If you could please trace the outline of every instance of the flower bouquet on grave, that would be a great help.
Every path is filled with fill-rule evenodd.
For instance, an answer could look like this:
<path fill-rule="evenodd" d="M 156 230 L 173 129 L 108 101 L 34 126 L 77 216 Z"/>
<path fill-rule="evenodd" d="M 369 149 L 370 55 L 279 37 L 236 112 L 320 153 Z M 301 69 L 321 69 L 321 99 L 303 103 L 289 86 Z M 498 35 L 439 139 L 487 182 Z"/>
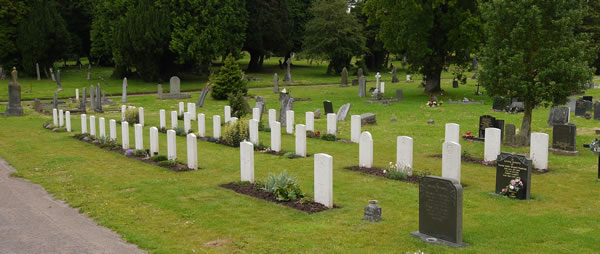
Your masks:
<path fill-rule="evenodd" d="M 598 154 L 600 151 L 600 139 L 596 138 L 591 142 L 589 146 L 590 150 L 594 153 L 594 155 L 598 156 Z"/>
<path fill-rule="evenodd" d="M 311 131 L 307 131 L 307 137 L 312 138 L 320 138 L 321 133 L 319 132 L 321 131 L 314 131 L 316 132 Z"/>
<path fill-rule="evenodd" d="M 473 138 L 472 133 L 471 131 L 467 131 L 465 135 L 462 136 L 463 139 L 471 139 Z"/>
<path fill-rule="evenodd" d="M 503 188 L 500 194 L 504 196 L 506 196 L 510 198 L 516 198 L 517 194 L 523 187 L 523 183 L 519 177 L 515 178 L 516 179 L 511 180 L 510 184 Z"/>

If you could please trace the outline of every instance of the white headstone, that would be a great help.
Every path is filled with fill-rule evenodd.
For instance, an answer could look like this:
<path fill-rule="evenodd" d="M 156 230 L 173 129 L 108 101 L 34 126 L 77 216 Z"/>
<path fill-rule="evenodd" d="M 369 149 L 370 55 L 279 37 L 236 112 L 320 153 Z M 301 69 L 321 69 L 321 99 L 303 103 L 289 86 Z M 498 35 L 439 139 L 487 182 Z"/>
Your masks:
<path fill-rule="evenodd" d="M 327 114 L 327 134 L 329 134 L 336 135 L 337 129 L 336 125 L 337 121 L 337 118 L 335 113 L 331 113 Z"/>
<path fill-rule="evenodd" d="M 176 155 L 176 134 L 175 130 L 168 130 L 167 133 L 167 156 L 168 160 L 176 160 L 177 156 Z"/>
<path fill-rule="evenodd" d="M 287 110 L 286 113 L 286 133 L 290 135 L 294 134 L 293 133 L 294 123 L 294 111 L 290 110 Z"/>
<path fill-rule="evenodd" d="M 194 170 L 198 169 L 198 165 L 197 146 L 197 140 L 196 136 L 192 133 L 191 133 L 187 135 L 187 156 L 188 168 L 190 169 L 194 169 Z"/>
<path fill-rule="evenodd" d="M 195 108 L 196 110 L 196 104 L 194 103 L 187 103 L 187 109 L 188 111 L 186 112 L 190 113 L 190 118 L 191 120 L 195 120 L 196 115 L 195 110 L 196 112 Z"/>
<path fill-rule="evenodd" d="M 105 118 L 101 117 L 98 118 L 99 126 L 99 136 L 100 138 L 104 138 L 106 137 L 105 122 Z"/>
<path fill-rule="evenodd" d="M 268 113 L 269 121 L 269 127 L 272 128 L 271 122 L 276 121 L 277 121 L 276 114 L 276 110 L 274 109 L 269 109 Z"/>
<path fill-rule="evenodd" d="M 246 181 L 254 183 L 254 147 L 252 143 L 245 141 L 240 143 L 240 161 L 241 177 L 241 181 Z"/>
<path fill-rule="evenodd" d="M 314 112 L 306 112 L 305 115 L 306 131 L 310 131 L 313 132 L 315 131 L 314 126 Z"/>
<path fill-rule="evenodd" d="M 231 124 L 235 124 L 237 122 L 238 118 L 236 117 L 231 117 L 229 123 Z"/>
<path fill-rule="evenodd" d="M 185 110 L 185 106 L 184 102 L 179 102 L 178 105 L 179 106 L 179 110 L 178 115 L 183 115 L 183 114 Z"/>
<path fill-rule="evenodd" d="M 224 122 L 227 123 L 231 120 L 231 107 L 229 106 L 224 106 Z"/>
<path fill-rule="evenodd" d="M 139 124 L 143 127 L 145 125 L 144 122 L 144 109 L 143 107 L 139 107 L 138 109 L 139 115 Z"/>
<path fill-rule="evenodd" d="M 185 133 L 189 133 L 191 128 L 191 117 L 189 112 L 184 112 L 184 129 Z"/>
<path fill-rule="evenodd" d="M 408 176 L 412 175 L 413 161 L 413 138 L 406 136 L 397 136 L 397 145 L 396 164 L 400 167 L 408 167 Z"/>
<path fill-rule="evenodd" d="M 258 124 L 258 120 L 254 119 L 250 119 L 249 122 L 249 134 L 250 142 L 254 144 L 254 145 L 258 145 L 259 143 Z"/>
<path fill-rule="evenodd" d="M 154 127 L 150 127 L 149 131 L 150 149 L 150 155 L 153 156 L 158 155 L 159 151 L 158 129 L 159 128 Z"/>
<path fill-rule="evenodd" d="M 453 142 L 443 142 L 442 166 L 442 177 L 451 178 L 457 180 L 460 184 L 461 172 L 461 145 L 457 143 Z"/>
<path fill-rule="evenodd" d="M 459 143 L 460 127 L 458 124 L 454 123 L 447 123 L 445 126 L 445 142 L 450 142 Z"/>
<path fill-rule="evenodd" d="M 125 105 L 121 105 L 121 121 L 125 121 L 127 106 Z"/>
<path fill-rule="evenodd" d="M 81 114 L 81 132 L 82 134 L 86 134 L 87 132 L 87 123 L 86 114 Z"/>
<path fill-rule="evenodd" d="M 171 111 L 171 129 L 176 129 L 178 126 L 178 116 L 177 111 Z"/>
<path fill-rule="evenodd" d="M 76 101 L 79 101 L 79 89 L 75 89 L 76 95 Z"/>
<path fill-rule="evenodd" d="M 411 75 L 406 75 L 406 81 L 411 81 Z"/>
<path fill-rule="evenodd" d="M 55 107 L 53 110 L 53 125 L 55 128 L 58 127 L 58 111 Z"/>
<path fill-rule="evenodd" d="M 276 152 L 280 152 L 281 150 L 281 127 L 279 122 L 275 121 L 271 122 L 271 150 L 272 150 Z"/>
<path fill-rule="evenodd" d="M 327 154 L 320 153 L 315 155 L 314 162 L 314 201 L 321 204 L 326 205 L 329 209 L 333 207 L 333 157 Z"/>
<path fill-rule="evenodd" d="M 59 126 L 59 127 L 63 127 L 64 125 L 64 114 L 62 109 L 60 110 L 58 110 Z"/>
<path fill-rule="evenodd" d="M 198 136 L 202 138 L 203 138 L 206 136 L 205 125 L 205 115 L 201 113 L 197 115 L 198 123 Z"/>
<path fill-rule="evenodd" d="M 385 93 L 385 82 L 381 82 L 380 85 L 380 91 L 381 93 Z"/>
<path fill-rule="evenodd" d="M 359 148 L 359 165 L 360 167 L 369 168 L 373 167 L 373 140 L 371 135 L 370 132 L 366 131 L 362 133 L 361 133 L 360 137 Z"/>
<path fill-rule="evenodd" d="M 89 117 L 90 123 L 89 125 L 90 129 L 90 135 L 92 136 L 96 136 L 95 120 L 95 116 L 91 116 Z"/>
<path fill-rule="evenodd" d="M 496 160 L 501 151 L 501 130 L 497 128 L 485 128 L 485 133 L 484 156 L 484 161 L 490 162 Z"/>
<path fill-rule="evenodd" d="M 260 119 L 260 113 L 261 109 L 259 108 L 253 108 L 252 111 L 253 119 L 258 120 L 256 121 L 260 121 L 261 117 Z"/>
<path fill-rule="evenodd" d="M 533 132 L 532 134 L 531 132 L 530 158 L 532 161 L 534 169 L 548 169 L 548 153 L 549 135 L 545 133 L 541 133 Z"/>
<path fill-rule="evenodd" d="M 71 126 L 70 111 L 66 111 L 65 114 L 66 130 L 67 132 L 71 132 Z"/>
<path fill-rule="evenodd" d="M 116 120 L 112 119 L 110 120 L 109 121 L 109 127 L 110 139 L 114 141 L 118 140 L 117 139 L 116 124 Z"/>
<path fill-rule="evenodd" d="M 142 125 L 140 124 L 136 124 L 134 125 L 135 139 L 135 149 L 138 150 L 144 150 L 143 139 Z"/>
<path fill-rule="evenodd" d="M 218 115 L 214 115 L 213 118 L 213 138 L 218 139 L 220 138 L 221 133 L 221 129 L 220 116 Z"/>
<path fill-rule="evenodd" d="M 124 121 L 121 122 L 122 130 L 122 139 L 121 144 L 122 142 L 122 148 L 125 150 L 129 149 L 129 126 L 128 122 Z"/>
<path fill-rule="evenodd" d="M 360 142 L 361 126 L 361 116 L 359 115 L 352 115 L 351 118 L 351 141 L 355 143 L 359 143 Z"/>
<path fill-rule="evenodd" d="M 164 109 L 160 109 L 159 114 L 159 128 L 162 129 L 166 129 L 166 111 Z"/>
<path fill-rule="evenodd" d="M 306 132 L 306 128 L 304 124 L 297 124 L 296 127 L 295 146 L 296 154 L 297 156 L 306 157 L 307 155 L 307 151 Z"/>

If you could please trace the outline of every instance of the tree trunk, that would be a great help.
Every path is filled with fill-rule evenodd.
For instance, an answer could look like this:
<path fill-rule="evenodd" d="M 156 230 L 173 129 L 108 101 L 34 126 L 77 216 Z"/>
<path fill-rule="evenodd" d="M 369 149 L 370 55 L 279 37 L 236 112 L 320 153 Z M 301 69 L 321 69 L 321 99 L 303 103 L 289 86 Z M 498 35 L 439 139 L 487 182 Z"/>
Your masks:
<path fill-rule="evenodd" d="M 526 145 L 530 143 L 531 129 L 532 114 L 533 106 L 530 102 L 525 101 L 524 104 L 524 110 L 525 108 L 524 115 L 522 121 L 520 134 L 518 135 L 524 136 L 524 140 L 526 140 L 526 143 L 521 145 Z"/>
<path fill-rule="evenodd" d="M 249 60 L 247 71 L 250 72 L 258 72 L 261 70 L 262 66 L 261 67 L 260 56 L 263 54 L 261 54 L 257 51 L 249 51 L 251 57 L 250 58 L 250 62 Z"/>
<path fill-rule="evenodd" d="M 432 70 L 427 73 L 425 73 L 427 76 L 426 82 L 425 93 L 430 94 L 438 92 L 442 91 L 441 90 L 441 84 L 440 86 L 442 69 L 440 65 L 439 67 L 432 68 Z"/>
<path fill-rule="evenodd" d="M 326 74 L 328 75 L 331 75 L 333 71 L 333 64 L 331 60 L 330 63 L 329 62 L 327 70 Z"/>

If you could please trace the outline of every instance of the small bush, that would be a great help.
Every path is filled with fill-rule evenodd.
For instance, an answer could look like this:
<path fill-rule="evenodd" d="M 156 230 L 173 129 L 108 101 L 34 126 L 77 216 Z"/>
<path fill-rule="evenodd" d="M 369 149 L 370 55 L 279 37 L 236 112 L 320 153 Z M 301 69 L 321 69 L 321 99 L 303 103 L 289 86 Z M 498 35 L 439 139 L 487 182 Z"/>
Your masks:
<path fill-rule="evenodd" d="M 275 189 L 274 194 L 277 200 L 281 201 L 285 201 L 296 200 L 296 199 L 304 197 L 304 193 L 297 184 L 288 184 L 285 186 L 280 186 Z"/>
<path fill-rule="evenodd" d="M 235 94 L 230 94 L 228 98 L 229 104 L 231 107 L 231 113 L 233 117 L 236 117 L 240 119 L 251 112 L 251 109 L 248 103 L 244 97 L 244 94 L 240 93 L 233 93 Z"/>
<path fill-rule="evenodd" d="M 408 177 L 407 174 L 401 171 L 398 171 L 390 170 L 386 172 L 385 177 L 395 180 L 402 180 L 407 178 Z"/>
<path fill-rule="evenodd" d="M 127 109 L 125 112 L 125 122 L 126 120 L 131 127 L 134 124 L 139 123 L 139 112 L 137 108 L 130 108 L 132 109 Z"/>
<path fill-rule="evenodd" d="M 180 126 L 179 126 L 174 129 L 176 133 L 177 136 L 185 136 L 188 134 L 186 133 L 184 128 Z"/>
<path fill-rule="evenodd" d="M 221 138 L 224 144 L 235 147 L 238 147 L 240 142 L 245 140 L 249 140 L 249 130 L 248 121 L 244 119 L 240 119 L 234 123 L 228 123 L 225 127 Z"/>
<path fill-rule="evenodd" d="M 264 191 L 265 185 L 264 181 L 260 180 L 255 180 L 254 187 L 255 189 L 259 190 L 263 189 Z"/>
<path fill-rule="evenodd" d="M 320 131 L 312 132 L 314 131 L 307 131 L 307 134 L 306 134 L 308 138 L 320 138 L 321 134 Z"/>
<path fill-rule="evenodd" d="M 247 87 L 246 82 L 248 81 L 242 79 L 243 75 L 242 71 L 239 65 L 230 53 L 226 58 L 223 65 L 220 69 L 218 73 L 211 81 L 214 84 L 212 88 L 211 95 L 214 99 L 218 100 L 222 100 L 226 99 L 230 94 L 234 94 L 239 93 L 243 95 L 247 94 Z"/>
<path fill-rule="evenodd" d="M 321 137 L 321 139 L 329 141 L 336 141 L 336 135 L 332 134 L 323 134 Z"/>
<path fill-rule="evenodd" d="M 174 160 L 166 160 L 164 161 L 160 161 L 158 164 L 159 166 L 164 167 L 175 167 L 177 164 L 178 163 Z"/>
<path fill-rule="evenodd" d="M 278 175 L 277 175 L 270 173 L 266 179 L 265 184 L 264 190 L 273 193 L 279 187 L 285 187 L 289 184 L 296 184 L 296 180 L 295 176 L 291 175 L 288 175 L 287 171 L 284 170 L 283 172 Z"/>
<path fill-rule="evenodd" d="M 293 159 L 296 157 L 295 153 L 291 152 L 287 152 L 284 154 L 283 155 L 284 158 Z"/>
<path fill-rule="evenodd" d="M 146 155 L 146 151 L 144 150 L 135 150 L 133 154 L 133 155 L 138 157 L 142 157 Z"/>
<path fill-rule="evenodd" d="M 168 160 L 167 156 L 165 155 L 159 155 L 152 157 L 152 160 L 156 162 L 159 162 Z"/>
<path fill-rule="evenodd" d="M 306 196 L 302 197 L 299 201 L 300 204 L 307 204 L 313 202 L 313 199 L 309 196 Z"/>

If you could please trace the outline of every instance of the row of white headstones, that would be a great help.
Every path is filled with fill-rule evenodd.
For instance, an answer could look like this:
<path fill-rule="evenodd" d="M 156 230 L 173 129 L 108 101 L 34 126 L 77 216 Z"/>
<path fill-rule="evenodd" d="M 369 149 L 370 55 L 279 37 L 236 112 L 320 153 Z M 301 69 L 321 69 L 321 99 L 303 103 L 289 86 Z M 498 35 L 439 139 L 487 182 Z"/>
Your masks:
<path fill-rule="evenodd" d="M 455 123 L 447 123 L 445 126 L 445 137 L 443 146 L 442 161 L 442 176 L 455 179 L 460 183 L 461 173 L 461 145 L 459 144 L 460 132 L 460 126 Z M 549 135 L 545 133 L 532 132 L 531 134 L 530 149 L 530 158 L 535 169 L 548 169 L 548 153 Z M 501 130 L 497 128 L 485 128 L 484 155 L 484 161 L 489 162 L 495 161 L 501 152 Z"/>

